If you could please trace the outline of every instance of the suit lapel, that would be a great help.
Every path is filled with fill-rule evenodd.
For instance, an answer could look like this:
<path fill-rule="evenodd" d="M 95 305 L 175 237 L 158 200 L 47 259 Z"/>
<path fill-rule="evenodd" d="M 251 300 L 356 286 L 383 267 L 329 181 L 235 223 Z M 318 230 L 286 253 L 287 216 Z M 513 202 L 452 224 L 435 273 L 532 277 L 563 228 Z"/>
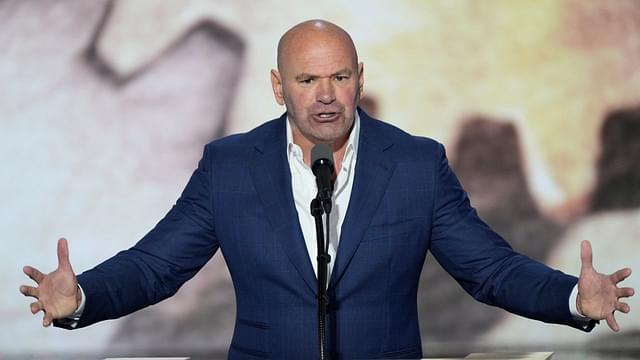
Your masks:
<path fill-rule="evenodd" d="M 256 140 L 253 158 L 252 176 L 257 192 L 266 212 L 269 221 L 274 229 L 276 238 L 301 277 L 314 293 L 318 292 L 316 279 L 299 223 L 292 192 L 290 171 L 287 158 L 286 143 L 286 115 L 284 115 L 272 125 L 263 138 Z"/>
<path fill-rule="evenodd" d="M 361 241 L 368 226 L 384 194 L 396 164 L 391 160 L 391 152 L 392 142 L 382 134 L 376 123 L 360 110 L 361 126 L 353 187 L 346 215 L 343 224 L 337 253 L 329 286 L 334 287 L 344 273 Z"/>

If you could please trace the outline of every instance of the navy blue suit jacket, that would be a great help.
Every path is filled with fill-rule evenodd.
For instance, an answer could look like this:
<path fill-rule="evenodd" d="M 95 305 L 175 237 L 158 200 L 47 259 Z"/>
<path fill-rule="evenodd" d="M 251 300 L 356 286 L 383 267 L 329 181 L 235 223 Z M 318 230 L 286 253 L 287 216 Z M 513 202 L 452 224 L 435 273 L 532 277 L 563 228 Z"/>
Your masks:
<path fill-rule="evenodd" d="M 504 240 L 480 220 L 447 162 L 443 146 L 430 139 L 412 136 L 388 124 L 371 118 L 361 111 L 361 129 L 353 189 L 328 290 L 331 302 L 328 324 L 329 351 L 342 358 L 400 358 L 422 357 L 417 308 L 417 290 L 421 271 L 428 249 L 468 293 L 478 300 L 530 318 L 579 327 L 570 314 L 567 301 L 576 279 L 514 252 Z M 206 145 L 204 154 L 181 196 L 165 217 L 138 244 L 77 277 L 86 295 L 86 305 L 78 327 L 125 315 L 171 296 L 220 249 L 227 263 L 236 293 L 237 316 L 228 358 L 262 358 L 295 359 L 317 357 L 316 279 L 299 224 L 293 198 L 286 154 L 285 115 L 247 133 L 225 137 Z"/>

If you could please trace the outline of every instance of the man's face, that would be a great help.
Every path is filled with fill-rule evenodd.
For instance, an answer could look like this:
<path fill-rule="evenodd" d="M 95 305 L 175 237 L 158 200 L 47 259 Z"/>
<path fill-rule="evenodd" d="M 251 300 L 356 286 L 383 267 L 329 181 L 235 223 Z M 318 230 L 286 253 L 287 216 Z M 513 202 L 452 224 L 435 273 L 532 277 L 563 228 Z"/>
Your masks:
<path fill-rule="evenodd" d="M 286 105 L 288 116 L 292 123 L 294 140 L 301 145 L 309 145 L 321 142 L 339 144 L 346 140 L 354 121 L 354 114 L 359 98 L 364 79 L 362 63 L 358 64 L 353 46 L 343 38 L 324 34 L 312 34 L 307 36 L 302 35 L 292 41 L 283 53 L 279 71 L 273 70 L 271 76 L 273 89 L 277 102 L 281 105 Z"/>

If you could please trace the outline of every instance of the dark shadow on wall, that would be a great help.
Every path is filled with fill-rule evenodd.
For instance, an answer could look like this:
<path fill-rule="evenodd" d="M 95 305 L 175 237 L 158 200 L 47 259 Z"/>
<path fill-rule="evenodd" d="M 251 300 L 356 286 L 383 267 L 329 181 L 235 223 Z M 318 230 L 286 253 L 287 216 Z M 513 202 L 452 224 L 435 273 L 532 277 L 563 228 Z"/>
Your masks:
<path fill-rule="evenodd" d="M 590 212 L 600 212 L 610 210 L 632 209 L 640 206 L 640 107 L 613 110 L 606 116 L 600 133 L 601 153 L 596 165 L 596 184 L 591 196 Z"/>
<path fill-rule="evenodd" d="M 451 160 L 452 167 L 469 195 L 472 204 L 477 210 L 482 219 L 507 240 L 515 250 L 541 261 L 545 261 L 555 242 L 563 232 L 559 225 L 542 215 L 538 209 L 526 181 L 519 137 L 516 128 L 512 124 L 477 116 L 464 121 L 458 138 L 451 153 L 456 155 Z M 479 303 L 463 290 L 457 282 L 440 267 L 433 257 L 429 255 L 421 277 L 418 302 L 422 335 L 425 341 L 462 342 L 472 340 L 495 325 L 506 313 L 502 310 Z"/>
<path fill-rule="evenodd" d="M 368 94 L 363 94 L 361 98 L 359 103 L 359 107 L 367 113 L 370 117 L 378 118 L 379 114 L 379 107 L 378 102 L 376 98 Z"/>

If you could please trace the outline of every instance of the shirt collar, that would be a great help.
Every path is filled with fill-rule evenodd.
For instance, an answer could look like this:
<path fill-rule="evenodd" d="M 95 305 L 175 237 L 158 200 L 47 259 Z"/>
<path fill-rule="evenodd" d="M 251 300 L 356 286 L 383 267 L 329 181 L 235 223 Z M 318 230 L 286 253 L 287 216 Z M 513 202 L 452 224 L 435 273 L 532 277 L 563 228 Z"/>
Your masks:
<path fill-rule="evenodd" d="M 357 149 L 359 140 L 360 124 L 360 119 L 358 111 L 355 111 L 354 123 L 349 136 L 343 159 L 343 169 L 351 169 L 353 162 L 357 153 Z M 301 148 L 293 142 L 292 131 L 290 120 L 287 115 L 286 128 L 287 152 L 288 158 L 295 157 L 302 161 L 303 157 Z"/>

